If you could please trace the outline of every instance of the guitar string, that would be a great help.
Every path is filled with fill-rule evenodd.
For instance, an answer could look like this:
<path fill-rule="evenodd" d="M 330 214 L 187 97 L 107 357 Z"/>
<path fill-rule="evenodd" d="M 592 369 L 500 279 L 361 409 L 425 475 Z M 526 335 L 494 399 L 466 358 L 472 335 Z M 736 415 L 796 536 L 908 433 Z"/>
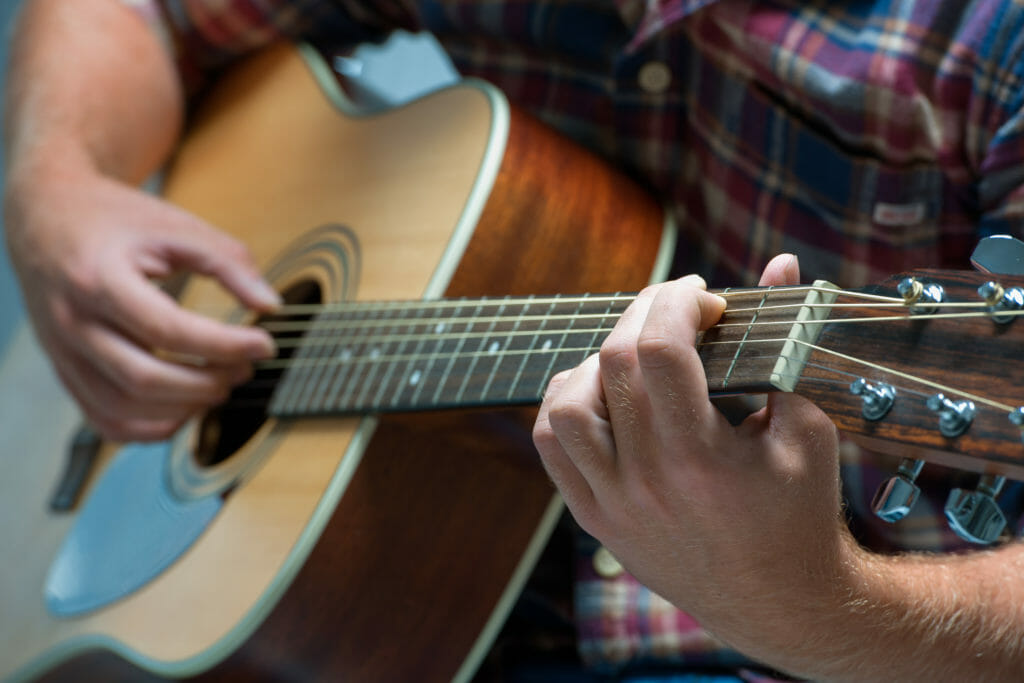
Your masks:
<path fill-rule="evenodd" d="M 903 299 L 813 286 L 801 287 L 738 289 L 717 292 L 727 298 L 755 295 L 790 295 L 813 291 L 874 301 L 877 307 L 901 307 L 909 309 L 906 315 L 832 320 L 763 320 L 739 323 L 719 322 L 718 327 L 784 325 L 819 323 L 859 323 L 888 321 L 986 317 L 993 315 L 987 302 L 942 302 L 942 308 L 982 308 L 986 310 L 954 313 L 912 313 L 912 306 Z M 516 301 L 510 298 L 499 298 L 492 300 L 441 300 L 430 302 L 388 303 L 383 310 L 380 304 L 359 302 L 328 306 L 314 304 L 287 306 L 284 310 L 313 312 L 334 311 L 384 310 L 390 312 L 405 307 L 418 310 L 447 308 L 472 302 L 480 306 L 506 306 Z M 391 324 L 412 326 L 435 323 L 459 325 L 451 319 L 415 319 L 379 321 L 377 320 L 339 321 L 344 328 L 350 328 L 354 322 L 361 327 L 385 327 Z M 754 309 L 736 309 L 724 311 L 725 316 L 757 311 L 813 308 L 862 307 L 862 304 L 830 303 L 814 304 L 798 303 L 764 306 Z M 573 353 L 596 350 L 591 348 L 510 351 L 506 348 L 500 351 L 489 350 L 460 355 L 467 357 L 503 356 L 542 353 Z M 273 360 L 256 363 L 258 369 L 284 369 L 300 364 L 326 365 L 330 359 L 323 357 Z M 358 343 L 364 344 L 378 340 L 434 340 L 446 338 L 444 334 L 430 335 L 397 335 L 357 338 Z M 876 369 L 885 369 L 870 362 L 799 340 L 792 340 L 809 347 Z M 966 393 L 900 371 L 886 370 L 906 379 L 964 396 Z M 558 297 L 542 298 L 532 297 L 521 301 L 531 305 L 544 304 L 570 304 L 577 300 L 572 297 Z M 632 301 L 634 296 L 613 295 L 588 297 L 579 302 L 626 303 Z M 537 336 L 537 330 L 515 333 L 461 333 L 460 338 L 480 338 L 525 335 Z M 614 313 L 562 316 L 530 316 L 526 318 L 549 320 L 563 318 L 575 321 L 581 317 L 605 319 Z M 612 328 L 598 328 L 582 330 L 543 330 L 544 334 L 589 333 L 599 334 Z M 968 396 L 981 403 L 1009 410 L 1013 408 L 980 396 Z M 368 361 L 375 363 L 398 360 L 412 360 L 416 357 L 377 356 Z M 310 340 L 290 336 L 278 341 L 288 345 L 302 345 Z M 786 339 L 768 340 L 748 340 L 744 343 L 784 343 Z M 336 363 L 367 363 L 362 358 L 354 357 Z M 1015 317 L 1024 311 L 999 311 L 1004 316 Z M 322 321 L 313 321 L 308 327 L 321 323 L 318 331 L 322 330 Z M 739 342 L 709 342 L 716 344 L 735 344 Z M 479 318 L 469 318 L 474 323 L 484 322 Z M 338 339 L 329 336 L 337 349 Z M 511 316 L 503 319 L 513 321 L 517 317 Z"/>
<path fill-rule="evenodd" d="M 742 343 L 747 345 L 784 344 L 789 341 L 853 363 L 909 381 L 918 383 L 949 394 L 959 396 L 979 403 L 1010 412 L 1014 410 L 1012 406 L 931 380 L 839 352 L 832 349 L 798 339 L 775 338 L 773 339 L 746 339 Z M 592 346 L 558 350 L 522 350 L 514 352 L 510 355 L 550 353 L 574 353 L 594 351 Z M 739 346 L 741 341 L 718 341 L 702 342 L 700 346 Z M 373 358 L 365 357 L 356 362 L 364 364 L 384 362 L 386 357 L 378 356 Z M 471 357 L 494 356 L 486 351 L 465 354 L 459 354 L 462 358 Z M 390 357 L 392 361 L 418 357 L 414 354 L 406 357 Z M 774 354 L 760 356 L 754 358 L 780 358 Z M 311 364 L 316 364 L 316 360 L 310 359 Z M 289 366 L 275 366 L 281 369 Z M 355 359 L 349 359 L 350 364 Z"/>
<path fill-rule="evenodd" d="M 426 358 L 421 354 L 396 355 L 356 356 L 333 360 L 327 357 L 311 357 L 295 359 L 283 359 L 257 362 L 256 366 L 260 369 L 285 369 L 298 366 L 316 367 L 326 369 L 333 366 L 403 362 L 411 363 Z M 934 382 L 895 370 L 889 369 L 866 360 L 858 358 L 793 338 L 792 341 L 876 370 L 881 370 L 949 392 L 976 400 L 983 403 L 1008 410 L 1013 410 L 1009 406 Z M 597 351 L 595 347 L 571 347 L 545 350 L 532 349 L 491 351 L 481 351 L 457 354 L 458 358 L 475 359 L 487 357 L 503 357 L 527 355 L 556 354 L 560 353 L 571 354 Z M 717 345 L 764 344 L 784 344 L 789 338 L 774 338 L 772 339 L 747 339 L 740 341 L 730 340 L 702 342 L 701 346 Z M 452 354 L 435 352 L 431 357 L 449 358 Z M 833 322 L 863 322 L 860 318 Z M 765 324 L 795 324 L 791 321 L 784 323 L 766 321 Z M 885 319 L 888 320 L 904 320 L 903 316 Z M 562 330 L 555 333 L 565 334 L 567 330 Z M 949 314 L 953 316 L 974 314 Z"/>
<path fill-rule="evenodd" d="M 789 341 L 859 364 L 871 369 L 889 373 L 907 380 L 916 381 L 937 389 L 976 400 L 983 403 L 1011 411 L 1012 407 L 935 382 L 893 369 L 862 359 L 798 339 L 779 337 L 780 338 L 732 340 L 702 342 L 697 349 L 708 346 L 736 346 L 758 344 L 784 344 Z M 409 362 L 426 359 L 423 354 L 408 354 L 388 356 L 363 356 L 340 360 L 324 362 L 326 359 L 285 359 L 278 361 L 266 361 L 259 364 L 262 368 L 273 369 L 284 369 L 303 365 L 329 367 L 333 365 L 340 366 L 370 365 L 380 363 Z M 540 350 L 523 349 L 503 352 L 502 357 L 528 355 L 563 354 L 574 354 L 597 351 L 592 347 L 574 347 L 558 349 Z M 456 354 L 435 354 L 431 357 L 446 359 L 453 356 L 464 359 L 494 357 L 498 354 L 485 351 Z"/>
<path fill-rule="evenodd" d="M 472 332 L 443 331 L 430 333 L 388 334 L 371 336 L 320 334 L 324 332 L 379 327 L 392 327 L 390 319 L 376 324 L 372 323 L 350 327 L 345 321 L 339 321 L 334 325 L 323 325 L 311 324 L 301 329 L 308 329 L 310 333 L 300 337 L 292 335 L 273 335 L 279 348 L 289 348 L 305 346 L 317 347 L 317 342 L 330 343 L 334 348 L 346 340 L 362 344 L 386 344 L 398 341 L 432 341 L 454 339 L 495 338 L 547 335 L 612 332 L 613 327 L 582 328 L 550 328 L 539 330 Z M 983 311 L 972 311 L 956 313 L 928 313 L 832 319 L 813 319 L 759 320 L 739 322 L 719 322 L 711 328 L 742 328 L 776 326 L 869 323 L 947 319 L 986 318 L 995 315 L 987 309 Z M 614 312 L 606 314 L 582 314 L 578 315 L 488 318 L 464 318 L 454 322 L 445 323 L 446 326 L 501 321 L 514 322 L 518 320 L 543 321 L 576 321 L 582 319 L 604 319 L 618 314 Z M 442 324 L 436 319 L 404 319 L 393 326 L 417 326 Z M 814 305 L 793 304 L 784 306 L 769 307 L 775 310 L 813 308 L 831 308 L 827 305 Z M 997 314 L 1012 317 L 1024 316 L 1024 311 L 1001 311 Z M 728 310 L 724 313 L 725 317 L 738 312 Z"/>
<path fill-rule="evenodd" d="M 331 303 L 297 304 L 284 304 L 273 311 L 270 315 L 308 315 L 359 312 L 366 310 L 388 311 L 402 307 L 412 310 L 433 310 L 464 305 L 468 303 L 489 306 L 508 305 L 602 303 L 631 303 L 636 297 L 637 293 L 617 293 L 606 295 L 589 295 L 510 297 L 492 297 L 386 301 L 347 301 Z M 867 301 L 887 302 L 895 304 L 905 303 L 902 298 L 810 285 L 799 285 L 717 290 L 711 292 L 728 299 L 749 296 L 760 296 L 767 292 L 779 295 L 817 292 L 863 299 Z M 196 307 L 188 309 L 193 312 L 221 319 L 237 316 L 239 310 L 234 308 L 226 315 L 223 308 Z"/>
<path fill-rule="evenodd" d="M 1014 407 L 984 397 L 961 391 L 930 380 L 828 349 L 819 345 L 797 340 L 792 340 L 804 345 L 827 354 L 837 356 L 854 363 L 863 365 L 872 369 L 891 374 L 911 383 L 918 383 L 935 390 L 939 390 L 1001 410 L 1008 413 L 1014 411 Z M 775 373 L 785 378 L 818 383 L 829 383 L 840 385 L 844 380 L 815 377 L 807 377 L 803 374 L 791 373 Z M 804 362 L 804 367 L 812 367 L 844 377 L 846 381 L 859 375 L 816 362 Z M 237 399 L 231 401 L 233 408 L 240 408 L 246 405 L 264 407 L 267 401 L 253 398 Z M 896 385 L 900 392 L 920 397 L 930 396 L 927 392 L 914 389 L 905 385 Z M 781 356 L 773 354 L 765 354 L 747 359 L 752 360 L 778 359 L 782 358 L 792 359 L 792 356 Z M 761 376 L 750 373 L 740 372 L 734 379 L 754 378 Z M 785 343 L 786 339 L 758 340 L 764 343 Z M 711 342 L 711 344 L 727 344 L 730 342 Z M 728 360 L 719 358 L 717 362 L 725 362 Z"/>
<path fill-rule="evenodd" d="M 313 314 L 328 312 L 356 310 L 363 308 L 408 306 L 420 309 L 433 309 L 473 303 L 482 303 L 486 305 L 550 304 L 565 303 L 574 304 L 583 302 L 594 303 L 620 302 L 627 303 L 632 302 L 637 296 L 636 292 L 592 295 L 558 295 L 523 297 L 490 297 L 458 299 L 448 299 L 392 301 L 354 301 L 314 304 L 284 304 L 277 311 L 286 314 Z M 826 292 L 833 294 L 844 290 L 808 285 L 796 285 L 753 288 L 740 288 L 711 291 L 725 298 L 760 295 L 767 291 L 786 293 Z M 902 302 L 903 299 L 848 290 L 846 294 L 868 300 Z"/>

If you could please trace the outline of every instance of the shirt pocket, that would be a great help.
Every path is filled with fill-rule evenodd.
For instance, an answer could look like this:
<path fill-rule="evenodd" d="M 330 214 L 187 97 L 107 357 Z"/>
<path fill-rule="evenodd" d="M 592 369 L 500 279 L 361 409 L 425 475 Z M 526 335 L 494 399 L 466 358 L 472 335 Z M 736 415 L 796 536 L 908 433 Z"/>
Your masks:
<path fill-rule="evenodd" d="M 802 114 L 762 87 L 754 87 L 747 114 L 744 154 L 749 156 L 747 166 L 771 181 L 759 184 L 774 196 L 760 202 L 773 226 L 787 250 L 798 251 L 807 276 L 825 277 L 845 286 L 858 286 L 914 267 L 945 266 L 965 259 L 972 246 L 975 221 L 969 206 L 970 187 L 954 187 L 939 163 L 927 158 L 906 162 L 886 158 L 883 144 L 868 146 L 855 143 L 855 132 L 865 128 L 855 115 L 846 121 Z"/>

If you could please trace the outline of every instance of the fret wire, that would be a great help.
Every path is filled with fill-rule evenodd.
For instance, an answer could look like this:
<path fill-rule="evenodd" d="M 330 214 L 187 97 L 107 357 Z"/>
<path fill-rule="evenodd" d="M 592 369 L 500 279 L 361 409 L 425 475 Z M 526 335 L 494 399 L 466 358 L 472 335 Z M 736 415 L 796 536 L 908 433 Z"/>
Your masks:
<path fill-rule="evenodd" d="M 539 339 L 539 333 L 544 332 L 544 328 L 547 319 L 540 321 L 539 328 L 532 330 L 533 338 L 528 347 L 523 354 L 506 397 L 510 401 L 521 380 L 523 371 L 527 364 L 530 356 L 533 352 Z M 532 302 L 527 304 L 521 313 L 525 314 Z M 517 325 L 521 323 L 523 316 L 521 315 L 517 321 Z M 549 312 L 553 306 L 549 304 Z"/>
<path fill-rule="evenodd" d="M 383 400 L 383 395 L 386 389 L 391 383 L 395 373 L 396 363 L 387 363 L 385 373 L 378 385 L 376 393 L 372 401 L 373 405 L 380 405 Z M 410 334 L 408 339 L 403 339 L 400 344 L 397 350 L 400 355 L 403 352 L 408 342 L 416 336 Z M 416 328 L 417 323 L 413 320 L 409 320 L 409 330 L 411 334 Z"/>
<path fill-rule="evenodd" d="M 302 343 L 311 336 L 315 340 L 321 337 L 332 339 L 332 343 L 322 345 L 312 344 L 313 349 L 320 348 L 322 353 L 316 357 L 326 360 L 342 357 L 345 347 L 353 343 L 351 335 L 314 335 L 308 334 L 298 341 Z M 330 404 L 325 400 L 338 378 L 347 368 L 343 364 L 338 364 L 333 367 L 329 378 L 322 379 L 317 385 L 310 399 L 311 403 L 325 407 Z M 334 319 L 329 311 L 326 316 L 319 319 L 318 322 Z"/>
<path fill-rule="evenodd" d="M 489 354 L 489 351 L 485 352 L 484 348 L 486 344 L 487 335 L 492 334 L 496 321 L 493 320 L 489 323 L 487 332 L 480 338 L 480 342 L 477 353 L 473 354 L 469 366 L 463 374 L 463 378 L 454 400 L 457 404 L 461 402 L 468 382 L 477 364 L 478 358 L 486 353 Z M 435 393 L 435 404 L 440 396 L 440 385 Z M 504 306 L 499 308 L 499 318 L 501 310 L 504 310 Z M 466 339 L 464 336 L 460 343 L 464 343 Z"/>
<path fill-rule="evenodd" d="M 603 340 L 598 338 L 600 331 L 595 331 L 591 338 L 590 347 L 594 348 L 595 346 L 599 348 L 600 344 Z M 605 308 L 605 317 L 612 315 L 611 304 Z M 589 355 L 589 353 L 585 353 L 583 359 L 579 360 L 581 364 Z"/>
<path fill-rule="evenodd" d="M 551 358 L 546 372 L 546 376 L 541 378 L 549 381 L 551 374 L 550 370 L 554 363 L 560 350 L 561 350 L 567 335 L 564 330 L 557 331 L 561 333 L 561 341 L 557 343 L 552 342 L 551 347 L 545 350 L 542 345 L 541 354 L 551 351 Z M 524 360 L 524 371 L 528 370 L 529 362 L 529 357 Z M 551 311 L 562 302 L 556 300 L 551 305 Z M 542 390 L 539 386 L 531 395 L 536 395 Z M 532 357 L 540 357 L 535 354 L 531 354 Z M 544 384 L 543 380 L 541 383 Z"/>
<path fill-rule="evenodd" d="M 280 401 L 286 409 L 292 411 L 296 410 L 303 394 L 303 390 L 310 380 L 310 378 L 315 376 L 315 370 L 311 363 L 301 363 L 293 362 L 292 366 L 297 365 L 299 369 L 293 372 L 291 367 L 287 367 L 287 372 L 282 383 L 283 394 Z M 307 360 L 314 351 L 304 346 L 297 349 L 298 361 Z M 296 361 L 293 356 L 290 361 Z"/>
<path fill-rule="evenodd" d="M 361 338 L 357 330 L 355 334 L 347 335 L 341 335 L 333 348 L 339 350 L 337 355 L 341 358 L 340 368 L 326 388 L 322 404 L 325 409 L 330 406 L 336 406 L 339 393 L 351 377 L 358 372 L 352 361 L 360 356 L 355 355 L 359 348 L 367 348 L 367 338 L 372 327 L 361 328 L 365 333 Z M 364 318 L 373 315 L 373 311 L 364 311 Z M 329 363 L 329 358 L 324 360 Z M 332 315 L 331 320 L 336 319 Z"/>
<path fill-rule="evenodd" d="M 415 405 L 423 388 L 430 379 L 434 364 L 443 346 L 444 342 L 440 340 L 435 346 L 434 351 L 428 359 L 426 367 L 422 372 L 421 377 L 414 388 L 409 403 Z M 460 300 L 464 302 L 456 308 L 456 312 L 462 309 L 465 304 L 465 300 Z M 440 322 L 437 324 L 452 324 L 450 323 Z M 472 323 L 464 323 L 468 326 Z"/>
<path fill-rule="evenodd" d="M 382 364 L 372 364 L 366 377 L 361 383 L 361 388 L 357 396 L 353 399 L 354 403 L 358 405 L 363 403 L 366 394 L 369 390 L 373 383 L 374 378 L 380 369 Z M 386 347 L 390 342 L 386 337 L 379 345 Z M 389 313 L 385 310 L 384 314 L 385 316 Z M 387 367 L 392 367 L 392 364 L 387 364 Z M 375 337 L 374 344 L 377 344 Z"/>
<path fill-rule="evenodd" d="M 505 359 L 505 352 L 507 351 L 512 339 L 517 335 L 518 329 L 521 322 L 521 315 L 515 317 L 513 321 L 511 330 L 505 332 L 505 337 L 500 349 L 500 354 L 497 354 L 494 365 L 492 366 L 491 371 L 486 379 L 480 392 L 480 400 L 484 401 L 488 395 L 493 382 L 499 368 Z M 517 307 L 521 314 L 523 310 L 522 306 Z"/>
<path fill-rule="evenodd" d="M 580 349 L 574 349 L 570 350 L 561 348 L 566 340 L 569 336 L 572 323 L 571 319 L 569 324 L 561 338 L 561 342 L 552 346 L 560 347 L 559 350 L 552 354 L 546 370 L 540 377 L 540 381 L 535 394 L 540 395 L 552 376 L 552 370 L 555 365 L 559 352 L 575 351 Z M 578 313 L 584 302 L 582 300 L 577 303 L 576 311 Z"/>
<path fill-rule="evenodd" d="M 415 370 L 413 361 L 418 361 L 419 357 L 419 352 L 425 345 L 425 340 L 421 339 L 417 342 L 413 356 L 405 360 L 405 368 L 391 395 L 391 405 L 394 406 L 398 405 L 402 393 L 407 386 L 411 383 L 416 387 L 424 380 L 426 374 L 421 371 Z M 422 322 L 417 322 L 416 325 L 425 324 Z M 415 374 L 419 371 L 419 375 Z"/>
<path fill-rule="evenodd" d="M 749 336 L 751 330 L 759 315 L 759 312 L 755 312 L 752 317 L 742 339 L 738 345 L 731 364 L 722 382 L 723 387 L 727 387 L 731 376 L 739 357 L 742 352 L 744 343 Z M 763 304 L 771 290 L 771 287 L 762 295 L 761 304 Z"/>

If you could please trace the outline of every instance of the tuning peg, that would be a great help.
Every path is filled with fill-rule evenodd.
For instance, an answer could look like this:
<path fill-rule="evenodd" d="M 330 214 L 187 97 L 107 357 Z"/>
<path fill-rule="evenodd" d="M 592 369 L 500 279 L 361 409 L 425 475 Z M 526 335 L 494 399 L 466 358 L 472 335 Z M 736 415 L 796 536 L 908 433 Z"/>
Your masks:
<path fill-rule="evenodd" d="M 1024 243 L 1008 235 L 995 235 L 981 239 L 971 256 L 971 263 L 979 270 L 983 272 L 1010 275 L 1024 275 Z"/>
<path fill-rule="evenodd" d="M 879 487 L 871 503 L 871 508 L 875 515 L 887 522 L 897 522 L 906 516 L 916 502 L 920 493 L 920 488 L 914 483 L 924 464 L 924 461 L 907 458 L 901 461 L 897 474 L 886 481 Z"/>
<path fill-rule="evenodd" d="M 1021 437 L 1024 441 L 1024 406 L 1016 408 L 1008 414 L 1009 421 L 1021 429 Z"/>
<path fill-rule="evenodd" d="M 978 289 L 978 293 L 986 302 L 993 321 L 1000 324 L 1004 324 L 1013 321 L 1017 316 L 1012 312 L 1024 309 L 1024 289 L 1017 287 L 1006 289 L 996 282 L 990 281 L 981 285 Z"/>
<path fill-rule="evenodd" d="M 882 382 L 871 384 L 864 378 L 859 378 L 850 384 L 849 390 L 853 394 L 862 397 L 862 414 L 868 421 L 877 421 L 886 415 L 894 403 L 895 397 L 895 389 L 889 384 Z"/>
<path fill-rule="evenodd" d="M 942 286 L 936 283 L 924 283 L 912 277 L 908 277 L 901 280 L 897 286 L 897 291 L 903 298 L 905 303 L 914 314 L 932 314 L 938 309 L 937 305 L 945 300 L 945 291 Z"/>
<path fill-rule="evenodd" d="M 939 424 L 940 432 L 945 436 L 951 438 L 956 437 L 964 433 L 970 425 L 976 413 L 975 404 L 970 400 L 954 401 L 939 393 L 927 398 L 927 407 L 939 414 Z"/>
<path fill-rule="evenodd" d="M 1004 476 L 986 475 L 981 477 L 975 491 L 967 491 L 959 488 L 951 491 L 945 506 L 945 514 L 950 527 L 958 536 L 972 543 L 991 544 L 997 540 L 1007 525 L 1006 519 L 996 500 L 1005 482 Z"/>

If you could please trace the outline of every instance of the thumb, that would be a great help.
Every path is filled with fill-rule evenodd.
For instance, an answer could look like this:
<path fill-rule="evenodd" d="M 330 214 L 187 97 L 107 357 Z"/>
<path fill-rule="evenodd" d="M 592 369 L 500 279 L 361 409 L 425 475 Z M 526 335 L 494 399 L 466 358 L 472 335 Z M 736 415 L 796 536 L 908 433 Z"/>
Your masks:
<path fill-rule="evenodd" d="M 800 272 L 798 258 L 792 254 L 781 254 L 774 257 L 766 266 L 759 281 L 759 286 L 795 285 L 800 283 Z"/>

